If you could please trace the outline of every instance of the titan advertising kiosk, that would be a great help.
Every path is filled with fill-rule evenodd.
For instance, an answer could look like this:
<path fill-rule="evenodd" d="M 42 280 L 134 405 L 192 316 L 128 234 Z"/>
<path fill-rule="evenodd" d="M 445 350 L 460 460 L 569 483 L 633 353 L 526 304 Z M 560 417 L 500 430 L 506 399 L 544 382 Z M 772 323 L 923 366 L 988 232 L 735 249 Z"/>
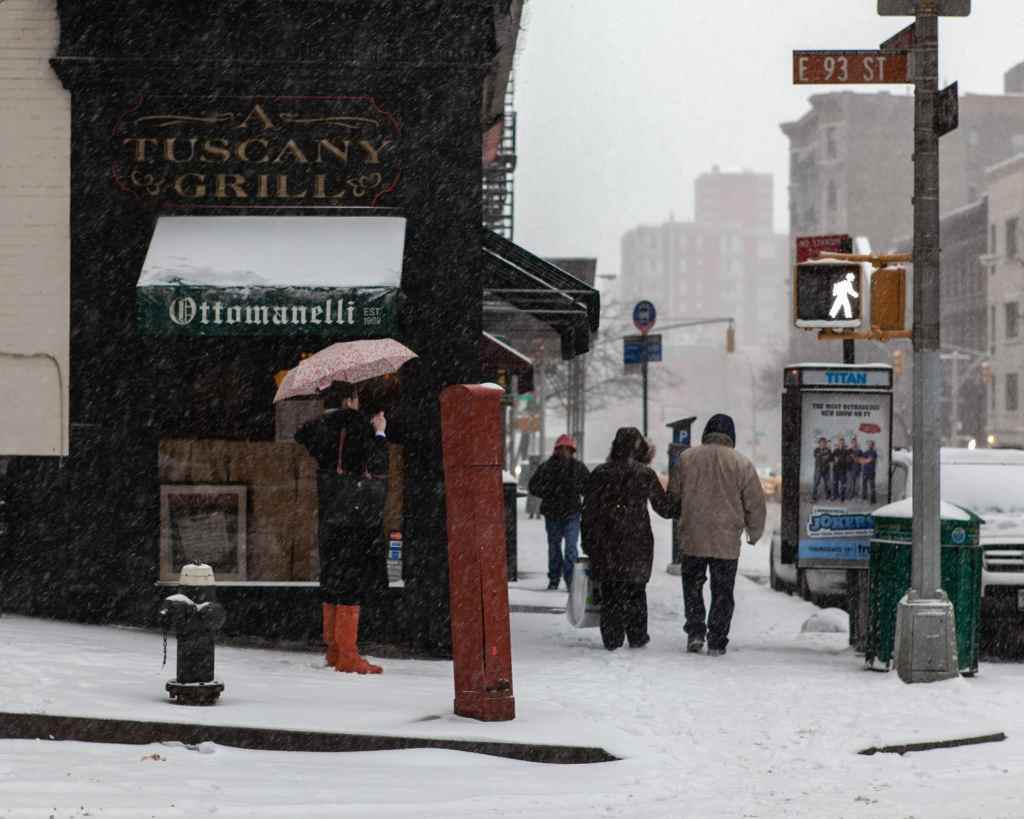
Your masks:
<path fill-rule="evenodd" d="M 861 646 L 864 624 L 859 614 L 861 597 L 866 598 L 866 579 L 874 521 L 871 513 L 890 501 L 892 405 L 892 368 L 887 365 L 796 364 L 785 367 L 782 409 L 782 437 L 783 471 L 781 534 L 781 563 L 795 565 L 798 570 L 831 569 L 847 570 L 851 643 Z"/>

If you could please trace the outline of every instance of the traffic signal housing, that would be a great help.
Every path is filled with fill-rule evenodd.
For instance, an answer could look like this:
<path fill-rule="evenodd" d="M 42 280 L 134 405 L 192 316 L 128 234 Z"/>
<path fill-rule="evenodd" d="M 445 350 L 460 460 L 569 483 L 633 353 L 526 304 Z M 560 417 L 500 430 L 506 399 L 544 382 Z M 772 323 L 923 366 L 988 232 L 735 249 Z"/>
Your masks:
<path fill-rule="evenodd" d="M 861 263 L 824 259 L 804 262 L 796 265 L 794 275 L 794 322 L 797 327 L 807 329 L 852 329 L 862 326 L 863 278 Z"/>
<path fill-rule="evenodd" d="M 906 271 L 899 267 L 886 267 L 874 271 L 871 278 L 871 327 L 886 331 L 900 331 L 904 329 L 906 310 Z"/>

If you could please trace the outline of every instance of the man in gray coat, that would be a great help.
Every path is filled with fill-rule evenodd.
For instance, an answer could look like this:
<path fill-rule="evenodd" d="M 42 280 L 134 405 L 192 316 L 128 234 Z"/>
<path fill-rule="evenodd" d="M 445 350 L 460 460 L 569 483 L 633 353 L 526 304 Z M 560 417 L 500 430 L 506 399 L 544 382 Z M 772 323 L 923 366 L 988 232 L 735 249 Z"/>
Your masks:
<path fill-rule="evenodd" d="M 748 543 L 756 544 L 763 533 L 766 517 L 766 504 L 760 480 L 752 461 L 735 451 L 735 425 L 730 415 L 716 414 L 707 422 L 700 446 L 684 451 L 670 473 L 669 493 L 681 500 L 681 513 L 678 523 L 682 555 L 681 559 L 687 650 L 694 653 L 702 651 L 706 637 L 709 655 L 718 656 L 725 653 L 734 607 L 733 595 L 742 535 L 745 529 Z M 710 571 L 711 605 L 707 621 L 702 589 Z"/>

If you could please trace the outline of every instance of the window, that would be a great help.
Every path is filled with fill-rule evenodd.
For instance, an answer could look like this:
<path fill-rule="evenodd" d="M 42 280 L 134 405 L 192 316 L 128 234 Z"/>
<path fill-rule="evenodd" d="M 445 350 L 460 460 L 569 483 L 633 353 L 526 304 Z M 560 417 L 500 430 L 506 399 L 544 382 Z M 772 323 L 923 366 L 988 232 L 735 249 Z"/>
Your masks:
<path fill-rule="evenodd" d="M 1018 254 L 1017 236 L 1018 224 L 1018 219 L 1015 217 L 1007 220 L 1005 224 L 1006 236 L 1006 256 L 1009 258 L 1017 258 Z"/>
<path fill-rule="evenodd" d="M 1005 338 L 1010 339 L 1017 338 L 1019 331 L 1018 323 L 1019 313 L 1019 303 L 1015 301 L 1011 302 L 1007 302 L 1004 306 L 1005 310 Z"/>
<path fill-rule="evenodd" d="M 1006 375 L 1006 382 L 1005 386 L 1006 394 L 1006 404 L 1005 409 L 1009 412 L 1014 412 L 1018 411 L 1018 373 L 1011 373 Z"/>

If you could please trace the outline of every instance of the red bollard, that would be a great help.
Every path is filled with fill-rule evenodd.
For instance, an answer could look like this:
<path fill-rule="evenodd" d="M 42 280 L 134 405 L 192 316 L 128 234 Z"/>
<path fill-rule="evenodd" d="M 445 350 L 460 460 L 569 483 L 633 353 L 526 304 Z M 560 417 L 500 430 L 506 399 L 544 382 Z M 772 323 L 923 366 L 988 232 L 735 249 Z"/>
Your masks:
<path fill-rule="evenodd" d="M 454 713 L 488 722 L 515 719 L 515 705 L 512 684 L 502 469 L 501 389 L 495 386 L 452 385 L 441 392 L 442 439 L 446 494 L 450 594 L 455 692 Z"/>

